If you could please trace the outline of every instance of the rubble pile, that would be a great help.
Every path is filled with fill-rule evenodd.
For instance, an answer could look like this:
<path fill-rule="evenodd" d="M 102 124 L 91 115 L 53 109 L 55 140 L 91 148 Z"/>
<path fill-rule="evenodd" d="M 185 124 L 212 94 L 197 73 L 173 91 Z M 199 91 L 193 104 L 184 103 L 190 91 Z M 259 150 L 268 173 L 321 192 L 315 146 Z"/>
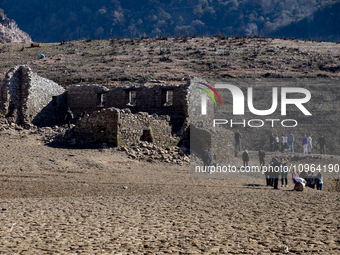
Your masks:
<path fill-rule="evenodd" d="M 144 160 L 150 162 L 160 161 L 160 162 L 177 164 L 182 165 L 191 161 L 186 154 L 186 149 L 175 146 L 170 146 L 163 148 L 152 143 L 146 142 L 133 143 L 129 146 L 120 146 L 113 149 L 119 151 L 125 151 L 131 159 L 140 160 Z M 55 143 L 66 146 L 69 145 L 77 145 L 83 147 L 96 147 L 88 141 L 79 140 L 78 138 L 74 138 L 72 129 L 68 129 L 67 126 L 39 127 L 32 125 L 27 125 L 23 127 L 14 123 L 9 123 L 5 120 L 0 123 L 0 131 L 13 130 L 24 131 L 28 134 L 37 134 L 41 136 L 41 141 L 45 143 Z M 103 149 L 108 149 L 107 144 L 103 143 L 101 147 Z"/>
<path fill-rule="evenodd" d="M 120 151 L 124 151 L 128 154 L 131 159 L 144 160 L 150 162 L 159 161 L 167 163 L 172 163 L 182 165 L 190 161 L 189 157 L 185 153 L 185 149 L 175 146 L 170 146 L 165 148 L 159 147 L 151 143 L 145 142 L 140 142 L 139 144 L 135 143 L 130 146 L 121 146 L 116 149 Z"/>

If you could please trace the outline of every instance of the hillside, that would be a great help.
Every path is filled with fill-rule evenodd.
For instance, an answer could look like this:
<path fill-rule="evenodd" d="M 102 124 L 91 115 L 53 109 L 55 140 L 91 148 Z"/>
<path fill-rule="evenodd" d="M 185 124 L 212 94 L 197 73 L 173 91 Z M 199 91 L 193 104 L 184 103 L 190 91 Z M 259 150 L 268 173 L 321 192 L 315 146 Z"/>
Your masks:
<path fill-rule="evenodd" d="M 43 44 L 38 48 L 31 48 L 29 44 L 0 44 L 0 79 L 4 79 L 4 73 L 13 66 L 26 63 L 31 67 L 33 71 L 44 77 L 52 80 L 65 87 L 72 84 L 82 84 L 93 83 L 114 86 L 120 84 L 151 84 L 158 81 L 173 83 L 179 83 L 190 74 L 203 77 L 207 79 L 238 78 L 330 78 L 339 78 L 340 72 L 340 44 L 323 42 L 258 38 L 226 37 L 186 37 L 158 39 L 122 39 L 93 41 L 88 40 Z M 45 59 L 39 59 L 40 54 L 45 54 Z"/>
<path fill-rule="evenodd" d="M 85 38 L 97 39 L 154 37 L 161 36 L 181 36 L 186 35 L 211 36 L 217 34 L 221 34 L 229 36 L 267 36 L 276 34 L 282 37 L 313 38 L 332 41 L 339 40 L 337 28 L 339 24 L 337 18 L 332 18 L 332 26 L 320 33 L 318 28 L 324 28 L 325 21 L 329 20 L 329 10 L 337 9 L 340 1 L 318 0 L 288 0 L 284 1 L 274 0 L 219 0 L 215 1 L 201 0 L 162 1 L 154 0 L 143 1 L 139 0 L 133 0 L 121 1 L 117 0 L 79 1 L 49 1 L 35 0 L 31 1 L 17 0 L 15 4 L 9 0 L 2 0 L 0 6 L 9 18 L 16 20 L 21 28 L 32 36 L 33 40 L 41 42 L 58 42 L 62 40 L 77 40 Z M 308 20 L 308 31 L 305 30 L 305 20 Z M 292 24 L 294 30 L 286 28 Z M 338 16 L 337 12 L 333 12 L 334 17 Z"/>
<path fill-rule="evenodd" d="M 340 3 L 336 3 L 332 5 L 328 5 L 314 13 L 313 15 L 296 22 L 292 22 L 291 24 L 284 27 L 276 31 L 271 34 L 273 36 L 277 36 L 282 37 L 282 36 L 294 38 L 309 39 L 325 40 L 332 41 L 340 41 L 339 27 L 340 23 Z"/>
<path fill-rule="evenodd" d="M 6 18 L 1 17 L 1 8 L 0 10 L 0 42 L 11 42 L 28 43 L 32 42 L 31 37 L 25 32 L 19 29 L 17 24 L 14 20 Z"/>

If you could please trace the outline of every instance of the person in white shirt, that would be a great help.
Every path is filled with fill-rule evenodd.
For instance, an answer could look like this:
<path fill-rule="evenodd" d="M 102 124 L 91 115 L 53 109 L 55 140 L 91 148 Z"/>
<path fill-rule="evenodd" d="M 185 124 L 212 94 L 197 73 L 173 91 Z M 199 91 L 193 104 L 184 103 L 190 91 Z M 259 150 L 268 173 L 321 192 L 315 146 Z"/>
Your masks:
<path fill-rule="evenodd" d="M 307 139 L 307 144 L 308 154 L 312 154 L 311 153 L 313 147 L 312 146 L 312 134 L 310 134 Z"/>
<path fill-rule="evenodd" d="M 294 184 L 295 182 L 294 190 L 299 191 L 303 191 L 305 187 L 306 182 L 303 178 L 297 177 L 296 176 L 293 180 Z"/>

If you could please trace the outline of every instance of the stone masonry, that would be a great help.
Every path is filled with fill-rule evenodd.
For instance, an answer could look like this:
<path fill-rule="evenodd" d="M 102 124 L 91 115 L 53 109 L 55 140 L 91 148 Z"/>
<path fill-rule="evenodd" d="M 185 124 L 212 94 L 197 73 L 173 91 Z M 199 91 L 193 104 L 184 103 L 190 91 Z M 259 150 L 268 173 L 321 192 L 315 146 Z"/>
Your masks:
<path fill-rule="evenodd" d="M 0 91 L 0 113 L 11 123 L 21 125 L 54 126 L 62 123 L 67 107 L 70 107 L 77 119 L 81 116 L 73 129 L 67 132 L 69 137 L 75 142 L 100 145 L 105 144 L 109 146 L 126 146 L 143 141 L 155 144 L 156 146 L 163 147 L 178 145 L 180 141 L 186 148 L 192 140 L 191 150 L 200 154 L 205 146 L 211 148 L 216 160 L 224 160 L 229 158 L 231 135 L 225 129 L 213 128 L 212 123 L 215 107 L 212 100 L 208 98 L 207 115 L 201 115 L 201 99 L 203 91 L 198 89 L 200 82 L 206 82 L 198 78 L 190 77 L 187 83 L 179 85 L 169 85 L 157 84 L 152 87 L 142 86 L 118 87 L 110 89 L 96 85 L 73 85 L 65 91 L 62 87 L 52 81 L 43 78 L 32 72 L 30 68 L 26 65 L 13 68 L 8 72 Z"/>
<path fill-rule="evenodd" d="M 64 113 L 67 108 L 65 91 L 62 87 L 50 80 L 43 78 L 32 72 L 28 66 L 24 65 L 10 69 L 6 76 L 3 84 L 0 90 L 0 114 L 5 117 L 11 122 L 22 125 L 28 125 L 33 124 L 41 126 L 52 125 L 58 124 L 62 121 Z"/>
<path fill-rule="evenodd" d="M 149 114 L 166 115 L 170 116 L 170 122 L 174 134 L 180 132 L 188 117 L 187 108 L 187 100 L 188 84 L 184 85 L 156 85 L 152 87 L 142 86 L 118 87 L 110 89 L 96 85 L 87 85 L 83 86 L 77 85 L 71 86 L 67 91 L 68 104 L 75 115 L 79 115 L 85 111 L 90 114 L 103 108 L 115 107 L 121 109 L 129 108 L 132 113 L 144 112 L 148 112 Z"/>
<path fill-rule="evenodd" d="M 190 150 L 192 155 L 196 154 L 199 156 L 203 154 L 203 148 L 210 148 L 215 162 L 216 163 L 221 165 L 230 162 L 230 160 L 234 155 L 234 141 L 233 132 L 224 128 L 219 126 L 213 127 L 213 121 L 215 117 L 215 107 L 219 107 L 219 105 L 215 106 L 213 100 L 209 97 L 207 97 L 207 111 L 206 115 L 202 115 L 201 110 L 201 99 L 205 92 L 199 89 L 199 87 L 206 88 L 201 83 L 209 84 L 208 82 L 200 78 L 194 77 L 190 77 L 190 84 L 188 96 L 188 113 L 190 120 Z M 212 86 L 215 84 L 210 84 Z"/>
<path fill-rule="evenodd" d="M 136 114 L 132 114 L 129 109 L 121 110 L 114 108 L 107 108 L 94 112 L 90 115 L 87 114 L 78 121 L 77 124 L 73 129 L 73 137 L 79 141 L 99 145 L 104 143 L 110 146 L 130 145 L 142 141 L 152 142 L 154 144 L 161 147 L 175 145 L 178 143 L 178 138 L 177 140 L 172 137 L 170 126 L 166 116 L 150 115 L 148 113 L 142 112 Z"/>

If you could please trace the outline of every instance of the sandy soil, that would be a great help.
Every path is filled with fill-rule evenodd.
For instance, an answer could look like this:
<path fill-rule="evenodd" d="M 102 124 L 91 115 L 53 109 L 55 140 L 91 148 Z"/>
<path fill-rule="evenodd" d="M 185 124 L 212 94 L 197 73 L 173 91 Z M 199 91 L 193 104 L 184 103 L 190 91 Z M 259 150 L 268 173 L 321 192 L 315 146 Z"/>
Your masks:
<path fill-rule="evenodd" d="M 42 141 L 42 136 L 25 131 L 5 130 L 0 133 L 0 254 L 189 254 L 340 254 L 340 216 L 339 207 L 340 193 L 327 192 L 327 179 L 325 182 L 326 190 L 321 192 L 309 188 L 302 192 L 292 192 L 293 185 L 276 190 L 265 186 L 263 178 L 236 178 L 222 179 L 190 178 L 188 165 L 180 165 L 142 162 L 130 160 L 124 153 L 109 149 L 100 150 L 94 149 L 61 148 L 45 145 Z M 329 162 L 339 162 L 339 158 L 329 156 Z M 254 151 L 251 161 L 255 162 L 256 156 Z"/>

